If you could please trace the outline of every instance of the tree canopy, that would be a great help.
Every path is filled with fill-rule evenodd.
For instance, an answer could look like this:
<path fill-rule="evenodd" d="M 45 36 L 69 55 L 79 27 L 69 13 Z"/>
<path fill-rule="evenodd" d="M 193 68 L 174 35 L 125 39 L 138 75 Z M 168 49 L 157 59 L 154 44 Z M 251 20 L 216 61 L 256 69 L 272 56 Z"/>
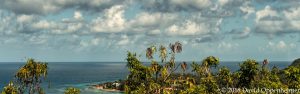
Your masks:
<path fill-rule="evenodd" d="M 169 94 L 202 94 L 206 93 L 210 94 L 219 93 L 232 93 L 234 92 L 221 91 L 222 88 L 250 88 L 248 89 L 258 88 L 277 89 L 281 88 L 286 89 L 288 88 L 299 89 L 300 83 L 300 78 L 299 67 L 295 67 L 291 66 L 287 68 L 282 70 L 275 66 L 273 66 L 270 70 L 268 64 L 273 63 L 265 59 L 260 63 L 253 59 L 248 59 L 244 61 L 239 64 L 239 70 L 233 72 L 225 66 L 219 67 L 220 62 L 219 58 L 213 56 L 209 56 L 205 58 L 200 63 L 194 62 L 190 63 L 186 62 L 177 62 L 175 59 L 175 55 L 181 53 L 183 48 L 180 42 L 175 42 L 174 44 L 170 44 L 168 49 L 162 45 L 159 46 L 159 50 L 157 50 L 157 46 L 153 46 L 153 45 L 146 49 L 146 56 L 150 61 L 150 65 L 140 61 L 136 54 L 131 52 L 127 52 L 127 66 L 130 73 L 127 77 L 125 88 L 125 92 L 128 94 L 162 94 L 160 93 Z M 159 59 L 155 59 L 156 52 L 160 52 L 158 54 Z M 212 71 L 212 67 L 218 70 L 216 72 Z M 181 71 L 177 70 L 180 65 Z M 237 93 L 244 93 L 246 92 L 240 91 Z M 189 67 L 192 68 L 187 73 Z"/>

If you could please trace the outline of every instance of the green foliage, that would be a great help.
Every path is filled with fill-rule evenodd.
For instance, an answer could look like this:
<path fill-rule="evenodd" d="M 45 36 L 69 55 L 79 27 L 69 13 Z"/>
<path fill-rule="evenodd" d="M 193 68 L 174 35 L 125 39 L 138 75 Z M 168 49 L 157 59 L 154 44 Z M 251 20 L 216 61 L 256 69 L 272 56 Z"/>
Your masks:
<path fill-rule="evenodd" d="M 242 62 L 238 71 L 232 72 L 226 67 L 221 67 L 220 69 L 218 66 L 220 62 L 217 57 L 211 56 L 204 58 L 200 64 L 194 62 L 189 66 L 188 66 L 186 62 L 178 63 L 176 65 L 175 58 L 175 54 L 182 52 L 182 45 L 178 42 L 169 45 L 170 53 L 162 44 L 159 48 L 159 57 L 162 62 L 157 62 L 153 57 L 156 51 L 156 46 L 152 46 L 146 49 L 146 56 L 151 62 L 150 66 L 143 65 L 136 56 L 135 54 L 128 52 L 127 57 L 127 66 L 129 70 L 130 74 L 129 74 L 124 87 L 126 94 L 210 94 L 221 93 L 219 89 L 226 88 L 247 88 L 251 89 L 256 88 L 279 89 L 281 88 L 285 89 L 290 88 L 300 88 L 300 68 L 291 66 L 283 70 L 283 71 L 276 67 L 274 67 L 269 71 L 268 65 L 269 63 L 267 59 L 263 61 L 261 67 L 256 61 L 252 59 L 248 59 Z M 181 69 L 181 73 L 177 73 L 175 72 L 180 65 Z M 192 72 L 191 74 L 186 73 L 188 67 L 190 67 Z M 219 68 L 216 72 L 211 71 L 212 68 Z M 228 91 L 223 93 L 233 93 Z M 246 93 L 244 92 L 236 92 L 239 93 Z"/>
<path fill-rule="evenodd" d="M 203 60 L 202 65 L 206 67 L 217 67 L 215 66 L 219 65 L 219 59 L 213 56 L 211 56 L 207 57 L 207 58 Z"/>
<path fill-rule="evenodd" d="M 220 87 L 228 87 L 226 88 L 231 87 L 233 86 L 233 80 L 232 75 L 230 71 L 227 67 L 223 67 L 220 69 L 219 70 L 217 74 L 217 81 Z"/>
<path fill-rule="evenodd" d="M 247 60 L 243 62 L 244 63 L 240 65 L 240 70 L 239 70 L 241 74 L 239 78 L 238 86 L 240 87 L 253 88 L 253 83 L 259 71 L 258 66 L 259 65 L 256 61 L 251 59 L 247 59 Z"/>
<path fill-rule="evenodd" d="M 287 87 L 281 83 L 278 73 L 279 73 L 279 69 L 278 68 L 274 66 L 270 72 L 269 69 L 266 65 L 268 64 L 263 62 L 262 68 L 259 72 L 259 76 L 257 80 L 256 79 L 254 87 L 255 86 L 261 88 L 270 88 L 274 89 L 285 88 Z"/>
<path fill-rule="evenodd" d="M 40 83 L 42 83 L 43 79 L 45 79 L 47 75 L 48 71 L 48 68 L 47 63 L 40 62 L 36 61 L 33 59 L 28 59 L 26 64 L 18 70 L 15 76 L 17 80 L 18 85 L 18 89 L 20 93 L 29 92 L 27 93 L 32 94 L 37 93 L 42 94 L 44 93 L 42 88 L 40 87 Z"/>
<path fill-rule="evenodd" d="M 241 72 L 239 71 L 234 71 L 236 72 L 232 72 L 232 76 L 233 82 L 232 87 L 234 87 L 238 88 L 239 80 L 241 76 Z"/>
<path fill-rule="evenodd" d="M 182 51 L 182 47 L 181 43 L 177 42 L 173 43 L 175 44 L 170 44 L 170 58 L 169 62 L 165 62 L 167 61 L 168 51 L 162 44 L 159 48 L 159 57 L 161 61 L 160 63 L 156 61 L 153 57 L 156 51 L 157 46 L 150 46 L 150 47 L 146 49 L 146 56 L 150 61 L 151 59 L 151 64 L 150 66 L 146 66 L 142 64 L 136 56 L 137 55 L 130 52 L 128 52 L 127 57 L 127 66 L 129 70 L 130 74 L 128 75 L 127 80 L 125 87 L 125 93 L 135 93 L 139 94 L 144 93 L 150 94 L 155 93 L 164 93 L 173 92 L 173 91 L 165 89 L 175 84 L 172 84 L 173 80 L 171 80 L 170 76 L 179 66 L 178 64 L 176 68 L 175 58 L 175 54 L 180 52 Z M 184 63 L 180 65 L 184 72 L 185 71 L 187 67 L 187 63 Z"/>
<path fill-rule="evenodd" d="M 15 83 L 11 82 L 6 86 L 5 86 L 2 92 L 2 94 L 18 94 L 18 92 L 17 87 L 13 84 Z"/>
<path fill-rule="evenodd" d="M 194 72 L 198 73 L 199 76 L 202 72 L 201 65 L 198 64 L 194 62 L 191 64 L 192 70 L 192 72 Z"/>
<path fill-rule="evenodd" d="M 64 94 L 80 94 L 81 90 L 80 92 L 80 89 L 72 87 L 68 87 L 70 88 L 66 88 L 64 92 Z"/>
<path fill-rule="evenodd" d="M 216 81 L 214 76 L 212 76 L 212 74 L 210 70 L 211 67 L 215 67 L 218 66 L 219 62 L 219 59 L 213 56 L 210 56 L 208 57 L 203 60 L 201 66 L 200 64 L 196 64 L 194 61 L 191 66 L 192 66 L 192 71 L 197 73 L 198 74 L 198 78 L 200 82 L 198 86 L 196 87 L 198 88 L 202 88 L 202 89 L 194 91 L 191 92 L 198 93 L 217 93 L 219 88 L 218 83 L 217 85 L 217 81 Z"/>
<path fill-rule="evenodd" d="M 185 75 L 185 71 L 187 70 L 187 63 L 185 62 L 177 64 L 175 62 L 175 54 L 182 52 L 182 45 L 178 42 L 169 45 L 170 49 L 170 54 L 169 62 L 165 62 L 167 59 L 167 49 L 161 45 L 159 51 L 160 51 L 159 56 L 161 60 L 161 63 L 157 62 L 153 57 L 156 51 L 156 47 L 154 46 L 147 48 L 146 53 L 146 57 L 151 60 L 151 64 L 149 67 L 142 64 L 138 59 L 135 54 L 128 52 L 127 57 L 127 66 L 130 72 L 127 78 L 127 81 L 125 87 L 125 93 L 129 94 L 130 93 L 139 94 L 143 93 L 144 94 L 157 94 L 162 93 L 167 94 L 172 93 L 216 93 L 219 87 L 215 78 L 211 75 L 209 67 L 216 67 L 219 63 L 219 59 L 215 57 L 210 56 L 203 60 L 201 65 L 194 63 L 192 64 L 193 71 L 199 74 L 199 79 L 197 80 L 201 82 L 197 84 L 194 77 Z M 172 76 L 180 65 L 182 71 L 181 75 L 177 76 Z"/>
<path fill-rule="evenodd" d="M 292 66 L 289 66 L 289 67 L 283 70 L 286 81 L 289 88 L 295 88 L 299 89 L 300 87 L 300 69 L 296 67 Z"/>
<path fill-rule="evenodd" d="M 42 81 L 46 79 L 48 71 L 48 68 L 47 63 L 35 61 L 34 59 L 28 59 L 25 65 L 23 66 L 16 72 L 14 81 L 11 82 L 3 89 L 2 94 L 22 94 L 26 93 L 31 94 L 45 94 L 41 86 L 39 85 L 43 82 Z"/>
<path fill-rule="evenodd" d="M 294 66 L 299 68 L 300 66 L 300 58 L 299 58 L 295 60 L 294 60 L 290 66 Z"/>
<path fill-rule="evenodd" d="M 149 86 L 149 83 L 152 77 L 152 74 L 150 73 L 154 73 L 151 71 L 156 68 L 153 67 L 153 68 L 142 65 L 140 61 L 137 59 L 136 54 L 131 54 L 133 53 L 128 52 L 127 57 L 127 66 L 129 69 L 130 74 L 128 75 L 126 85 L 126 89 L 124 90 L 133 91 L 127 93 L 141 93 L 141 89 L 142 90 L 146 88 L 145 86 Z"/>
<path fill-rule="evenodd" d="M 210 76 L 206 77 L 204 77 L 200 79 L 200 83 L 199 86 L 204 89 L 200 91 L 197 92 L 201 93 L 212 94 L 218 93 L 219 86 L 218 85 L 216 81 L 213 76 L 208 75 Z"/>

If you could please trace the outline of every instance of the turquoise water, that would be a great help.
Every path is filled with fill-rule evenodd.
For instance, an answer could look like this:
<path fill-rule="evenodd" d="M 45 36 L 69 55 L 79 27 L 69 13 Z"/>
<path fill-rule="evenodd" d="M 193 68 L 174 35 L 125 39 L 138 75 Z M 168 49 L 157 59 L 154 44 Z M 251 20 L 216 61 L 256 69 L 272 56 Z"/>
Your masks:
<path fill-rule="evenodd" d="M 126 67 L 126 63 L 118 62 L 50 62 L 48 66 L 49 66 L 49 71 L 48 76 L 46 81 L 42 84 L 47 94 L 62 94 L 65 88 L 70 87 L 76 87 L 81 89 L 82 93 L 83 94 L 120 94 L 117 92 L 107 92 L 95 89 L 89 88 L 91 84 L 103 83 L 103 82 L 119 80 L 120 79 L 126 79 L 126 77 L 128 73 L 128 71 Z M 14 76 L 15 72 L 25 63 L 2 62 L 1 64 L 0 62 L 0 90 L 11 80 L 15 77 Z M 235 71 L 239 69 L 239 66 L 238 66 L 240 62 L 221 62 L 219 67 L 224 66 L 230 67 L 231 71 Z M 269 65 L 270 67 L 275 65 L 279 67 L 280 68 L 284 68 L 288 66 L 292 62 L 282 61 L 277 61 L 275 62 L 270 62 Z M 188 67 L 189 72 L 191 68 Z"/>
<path fill-rule="evenodd" d="M 94 89 L 90 89 L 88 85 L 106 82 L 109 81 L 113 81 L 121 79 L 125 79 L 128 73 L 126 66 L 125 68 L 126 63 L 114 62 L 104 63 L 106 62 L 54 62 L 50 62 L 49 64 L 48 62 L 49 70 L 47 80 L 43 82 L 43 86 L 47 94 L 62 94 L 65 88 L 70 86 L 80 88 L 82 92 L 82 94 L 113 94 L 113 92 L 106 92 Z M 0 63 L 0 90 L 11 80 L 14 78 L 14 75 L 18 68 L 22 66 L 25 63 Z"/>

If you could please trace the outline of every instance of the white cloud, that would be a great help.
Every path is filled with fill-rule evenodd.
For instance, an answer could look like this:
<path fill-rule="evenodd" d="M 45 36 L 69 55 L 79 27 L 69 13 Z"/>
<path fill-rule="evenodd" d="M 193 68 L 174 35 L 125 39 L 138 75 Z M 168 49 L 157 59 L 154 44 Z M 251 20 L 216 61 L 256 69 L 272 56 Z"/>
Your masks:
<path fill-rule="evenodd" d="M 104 17 L 98 17 L 98 18 L 93 20 L 91 23 L 91 27 L 90 27 L 92 31 L 97 32 L 119 32 L 123 31 L 126 27 L 126 19 L 124 17 L 124 6 L 120 5 L 115 5 L 117 6 L 114 6 L 109 9 L 105 10 L 104 15 Z"/>
<path fill-rule="evenodd" d="M 88 47 L 93 47 L 98 46 L 103 39 L 98 37 L 96 38 L 94 38 L 85 40 L 81 40 L 79 43 L 82 48 L 79 49 L 83 50 L 81 49 Z"/>
<path fill-rule="evenodd" d="M 225 49 L 230 50 L 235 48 L 239 46 L 237 43 L 229 43 L 222 41 L 224 42 L 219 43 L 217 47 L 220 49 L 224 50 Z"/>
<path fill-rule="evenodd" d="M 287 10 L 283 11 L 284 14 L 287 19 L 292 20 L 300 20 L 300 7 L 294 7 L 296 8 L 291 8 Z"/>
<path fill-rule="evenodd" d="M 26 15 L 22 14 L 24 15 L 19 15 L 17 18 L 17 22 L 22 23 L 26 23 L 31 22 L 37 17 L 33 15 Z"/>
<path fill-rule="evenodd" d="M 161 18 L 162 20 L 160 13 L 151 14 L 147 12 L 141 12 L 143 13 L 139 13 L 136 18 L 135 18 L 133 23 L 137 25 L 147 26 L 151 25 L 155 25 L 160 22 L 159 21 Z"/>
<path fill-rule="evenodd" d="M 175 25 L 175 24 L 171 26 L 166 29 L 166 33 L 169 35 L 193 35 L 206 34 L 210 32 L 209 26 L 207 24 L 203 23 L 197 23 L 190 20 L 188 20 L 183 23 L 179 25 Z"/>
<path fill-rule="evenodd" d="M 241 37 L 244 37 L 249 35 L 251 31 L 252 30 L 248 27 L 245 27 L 245 28 L 242 34 L 241 33 Z"/>
<path fill-rule="evenodd" d="M 248 18 L 251 14 L 255 13 L 255 11 L 254 7 L 253 7 L 249 5 L 251 3 L 249 1 L 245 2 L 242 6 L 239 7 L 242 12 L 246 14 L 244 17 L 244 19 L 248 19 Z"/>
<path fill-rule="evenodd" d="M 41 20 L 37 22 L 32 24 L 32 28 L 37 29 L 49 29 L 54 28 L 58 25 L 54 22 L 53 22 L 45 20 Z"/>
<path fill-rule="evenodd" d="M 268 5 L 266 6 L 265 7 L 265 8 L 256 12 L 256 20 L 255 21 L 257 22 L 261 20 L 262 18 L 269 17 L 278 17 L 279 16 L 277 12 L 278 11 L 276 11 L 271 8 L 272 7 Z"/>
<path fill-rule="evenodd" d="M 80 11 L 75 11 L 74 14 L 74 18 L 77 20 L 82 20 L 83 18 L 83 17 Z"/>
<path fill-rule="evenodd" d="M 91 40 L 91 44 L 96 46 L 97 45 L 98 45 L 101 40 L 100 38 L 95 38 Z"/>
<path fill-rule="evenodd" d="M 142 12 L 138 14 L 137 13 L 136 17 L 135 17 L 129 21 L 128 25 L 129 29 L 128 31 L 142 32 L 152 32 L 152 31 L 157 29 L 164 28 L 177 21 L 178 15 L 175 13 L 163 13 L 157 12 L 153 13 L 147 12 Z"/>
<path fill-rule="evenodd" d="M 234 34 L 233 38 L 236 39 L 241 39 L 246 38 L 250 36 L 251 30 L 249 27 L 245 27 L 243 31 L 241 32 L 230 32 Z"/>
<path fill-rule="evenodd" d="M 293 33 L 298 32 L 300 29 L 300 19 L 297 19 L 297 17 L 299 18 L 300 16 L 298 12 L 300 12 L 299 9 L 293 7 L 288 9 L 281 12 L 277 12 L 277 11 L 272 9 L 270 6 L 266 6 L 265 9 L 261 10 L 256 13 L 256 32 L 262 33 L 273 34 Z M 285 16 L 282 16 L 283 15 Z"/>
<path fill-rule="evenodd" d="M 10 35 L 11 35 L 15 33 L 16 32 L 15 28 L 16 29 L 14 21 L 15 21 L 15 15 L 10 14 L 6 15 L 4 13 L 1 9 L 0 11 L 0 19 L 1 17 L 0 22 L 0 36 L 5 35 L 3 36 Z"/>
<path fill-rule="evenodd" d="M 134 26 L 151 26 L 162 25 L 167 24 L 175 20 L 177 20 L 175 19 L 179 16 L 177 14 L 167 13 L 158 13 L 160 12 L 152 13 L 146 12 L 142 12 L 138 14 L 137 15 L 131 22 L 133 27 Z"/>
<path fill-rule="evenodd" d="M 126 0 L 87 0 L 89 1 L 83 0 L 85 1 L 81 0 L 0 0 L 1 3 L 0 4 L 1 8 L 9 10 L 14 12 L 18 14 L 44 14 L 57 13 L 68 8 L 77 8 L 81 10 L 97 11 L 101 11 L 104 9 L 106 9 L 116 4 L 121 4 Z"/>
<path fill-rule="evenodd" d="M 29 38 L 29 42 L 35 44 L 45 44 L 48 40 L 49 39 L 47 35 L 42 35 L 40 36 L 32 36 Z"/>
<path fill-rule="evenodd" d="M 157 29 L 153 30 L 150 31 L 146 33 L 149 35 L 157 35 L 161 34 L 161 30 Z"/>
<path fill-rule="evenodd" d="M 223 6 L 225 5 L 231 0 L 218 0 L 218 1 L 222 7 Z"/>
<path fill-rule="evenodd" d="M 296 49 L 296 45 L 293 43 L 287 43 L 283 41 L 279 41 L 278 43 L 274 42 L 276 43 L 272 42 L 268 42 L 267 46 L 265 46 L 273 51 L 278 52 L 278 51 L 283 52 L 290 51 L 294 49 L 295 47 Z"/>
<path fill-rule="evenodd" d="M 117 42 L 117 45 L 126 45 L 130 43 L 130 40 L 128 36 L 126 35 L 122 35 L 120 39 L 121 40 Z"/>
<path fill-rule="evenodd" d="M 67 27 L 66 31 L 69 32 L 74 32 L 81 29 L 83 26 L 83 24 L 81 23 L 70 23 L 72 24 L 68 24 Z"/>

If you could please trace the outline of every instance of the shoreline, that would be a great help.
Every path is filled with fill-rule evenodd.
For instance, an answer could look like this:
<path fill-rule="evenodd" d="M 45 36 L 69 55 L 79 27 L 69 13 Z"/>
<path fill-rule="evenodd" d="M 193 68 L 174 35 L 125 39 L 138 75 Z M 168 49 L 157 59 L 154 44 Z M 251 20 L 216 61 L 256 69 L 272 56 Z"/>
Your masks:
<path fill-rule="evenodd" d="M 121 89 L 111 88 L 105 88 L 105 85 L 107 85 L 107 83 L 104 83 L 100 84 L 88 85 L 89 87 L 90 88 L 103 91 L 108 92 L 117 92 L 122 93 L 125 91 L 119 90 Z"/>

